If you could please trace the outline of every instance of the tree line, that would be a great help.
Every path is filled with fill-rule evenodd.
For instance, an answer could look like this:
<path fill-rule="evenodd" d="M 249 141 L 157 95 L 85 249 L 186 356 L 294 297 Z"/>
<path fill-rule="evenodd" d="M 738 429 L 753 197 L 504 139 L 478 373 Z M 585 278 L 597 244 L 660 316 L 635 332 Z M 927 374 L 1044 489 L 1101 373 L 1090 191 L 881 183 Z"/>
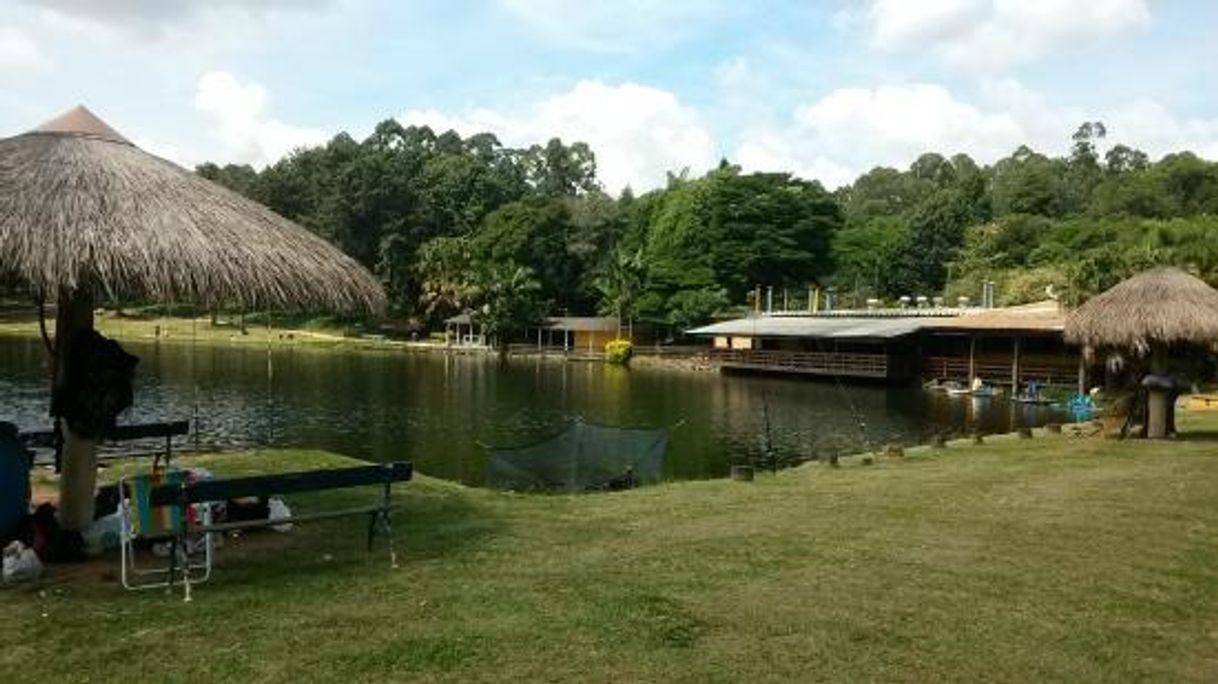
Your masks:
<path fill-rule="evenodd" d="M 1218 278 L 1218 165 L 1185 151 L 1153 161 L 1144 152 L 1119 144 L 1098 152 L 1108 133 L 1101 122 L 1086 122 L 1074 133 L 1069 154 L 1053 158 L 1023 146 L 991 165 L 979 165 L 967 155 L 922 154 L 905 170 L 877 166 L 837 192 L 784 172 L 746 173 L 726 160 L 702 176 L 671 172 L 664 187 L 636 196 L 629 188 L 613 198 L 597 183 L 595 154 L 585 143 L 556 140 L 526 148 L 508 148 L 487 132 L 467 137 L 387 120 L 362 142 L 342 133 L 323 145 L 300 150 L 259 172 L 248 166 L 202 164 L 196 172 L 261 202 L 328 239 L 383 279 L 395 316 L 432 328 L 454 313 L 473 312 L 491 331 L 507 338 L 540 316 L 607 314 L 683 329 L 723 312 L 749 305 L 756 286 L 805 292 L 810 287 L 832 288 L 838 301 L 850 305 L 905 296 L 977 296 L 983 282 L 994 281 L 1000 305 L 1054 297 L 1076 302 L 1141 269 L 1160 264 L 1183 265 L 1214 284 Z"/>

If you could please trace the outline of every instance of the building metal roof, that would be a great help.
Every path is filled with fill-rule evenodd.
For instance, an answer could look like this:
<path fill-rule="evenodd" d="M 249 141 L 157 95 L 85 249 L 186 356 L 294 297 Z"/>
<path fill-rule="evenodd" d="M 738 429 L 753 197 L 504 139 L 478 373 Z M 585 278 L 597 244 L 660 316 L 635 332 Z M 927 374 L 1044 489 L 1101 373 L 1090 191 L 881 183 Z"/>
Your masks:
<path fill-rule="evenodd" d="M 578 332 L 616 332 L 619 328 L 619 320 L 615 317 L 551 317 L 547 319 L 548 328 L 555 330 L 562 330 Z"/>
<path fill-rule="evenodd" d="M 561 331 L 584 332 L 614 332 L 618 330 L 618 319 L 614 317 L 549 317 L 541 327 Z M 445 323 L 449 325 L 471 325 L 472 321 L 470 314 L 464 313 L 446 319 Z"/>
<path fill-rule="evenodd" d="M 800 337 L 851 339 L 889 339 L 911 334 L 924 327 L 928 319 L 921 317 L 891 317 L 799 316 L 759 316 L 717 323 L 688 331 L 689 334 L 704 336 Z"/>
<path fill-rule="evenodd" d="M 1057 302 L 1051 300 L 1032 304 L 995 309 L 972 308 L 968 309 L 946 308 L 905 309 L 846 310 L 808 314 L 783 313 L 754 316 L 721 322 L 690 330 L 688 334 L 702 336 L 777 337 L 831 338 L 838 339 L 892 339 L 924 330 L 950 332 L 1061 333 L 1065 317 Z"/>

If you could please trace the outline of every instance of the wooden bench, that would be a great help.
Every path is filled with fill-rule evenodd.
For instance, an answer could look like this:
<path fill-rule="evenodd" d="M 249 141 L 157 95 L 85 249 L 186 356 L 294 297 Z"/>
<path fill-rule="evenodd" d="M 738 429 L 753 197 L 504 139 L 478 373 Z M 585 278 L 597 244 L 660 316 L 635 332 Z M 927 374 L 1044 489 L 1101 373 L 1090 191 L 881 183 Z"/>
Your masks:
<path fill-rule="evenodd" d="M 153 507 L 175 507 L 185 512 L 191 505 L 250 497 L 267 498 L 278 495 L 376 485 L 381 487 L 380 495 L 373 504 L 326 511 L 292 515 L 287 518 L 272 518 L 213 523 L 204 518 L 202 522 L 192 520 L 188 515 L 172 540 L 167 585 L 172 587 L 177 570 L 178 548 L 185 548 L 186 539 L 192 536 L 359 515 L 369 515 L 367 542 L 371 552 L 377 534 L 386 535 L 392 567 L 398 567 L 390 525 L 392 483 L 409 481 L 414 473 L 410 462 L 397 462 L 387 464 L 360 466 L 338 469 L 306 471 L 225 479 L 202 480 L 157 486 L 148 494 L 148 504 Z M 190 572 L 186 561 L 182 574 L 186 600 L 190 600 Z"/>
<path fill-rule="evenodd" d="M 111 443 L 144 439 L 164 438 L 164 450 L 147 453 L 119 454 L 99 454 L 99 461 L 113 460 L 138 456 L 154 456 L 154 465 L 163 457 L 166 464 L 171 462 L 173 454 L 173 437 L 187 435 L 190 430 L 190 423 L 186 420 L 120 425 L 103 437 L 102 441 Z M 58 429 L 41 431 L 33 431 L 21 433 L 20 438 L 28 448 L 44 448 L 55 449 L 55 472 L 61 472 L 62 435 Z"/>

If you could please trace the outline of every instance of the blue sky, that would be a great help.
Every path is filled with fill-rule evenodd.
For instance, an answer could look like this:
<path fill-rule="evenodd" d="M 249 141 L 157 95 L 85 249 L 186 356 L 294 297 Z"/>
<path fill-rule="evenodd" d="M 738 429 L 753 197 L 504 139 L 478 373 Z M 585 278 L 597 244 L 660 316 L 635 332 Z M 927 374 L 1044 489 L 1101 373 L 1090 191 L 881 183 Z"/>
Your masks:
<path fill-rule="evenodd" d="M 1110 140 L 1139 146 L 1156 156 L 1185 147 L 1218 158 L 1218 3 L 1180 0 L 902 0 L 795 2 L 488 0 L 393 2 L 386 0 L 91 0 L 0 0 L 0 135 L 17 134 L 77 103 L 84 103 L 145 148 L 186 165 L 208 160 L 267 164 L 297 145 L 319 142 L 344 129 L 360 137 L 385 117 L 470 132 L 491 129 L 507 144 L 524 145 L 556 135 L 593 144 L 607 189 L 654 187 L 669 170 L 699 173 L 725 156 L 749 169 L 790 170 L 835 187 L 876 164 L 905 166 L 922 151 L 965 152 L 989 162 L 1025 143 L 1049 152 L 1062 152 L 1078 122 L 1099 118 L 1109 125 Z"/>

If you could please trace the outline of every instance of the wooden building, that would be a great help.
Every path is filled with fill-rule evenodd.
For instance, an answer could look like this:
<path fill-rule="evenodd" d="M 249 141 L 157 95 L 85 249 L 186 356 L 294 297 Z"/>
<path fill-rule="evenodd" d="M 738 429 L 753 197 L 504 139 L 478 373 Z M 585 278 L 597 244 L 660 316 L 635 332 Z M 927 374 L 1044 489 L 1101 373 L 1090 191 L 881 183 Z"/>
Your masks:
<path fill-rule="evenodd" d="M 530 335 L 538 346 L 564 349 L 570 351 L 598 353 L 603 351 L 606 343 L 618 339 L 639 343 L 649 337 L 649 329 L 644 326 L 620 323 L 617 317 L 549 317 L 544 325 L 533 329 Z"/>
<path fill-rule="evenodd" d="M 1079 349 L 1066 345 L 1062 338 L 1065 316 L 1055 300 L 1022 306 L 1001 308 L 961 307 L 849 310 L 799 314 L 781 312 L 725 321 L 692 330 L 688 334 L 711 340 L 710 358 L 724 368 L 902 382 L 919 379 L 952 380 L 968 384 L 977 377 L 991 384 L 1018 387 L 1032 380 L 1039 384 L 1085 388 L 1088 372 Z"/>

